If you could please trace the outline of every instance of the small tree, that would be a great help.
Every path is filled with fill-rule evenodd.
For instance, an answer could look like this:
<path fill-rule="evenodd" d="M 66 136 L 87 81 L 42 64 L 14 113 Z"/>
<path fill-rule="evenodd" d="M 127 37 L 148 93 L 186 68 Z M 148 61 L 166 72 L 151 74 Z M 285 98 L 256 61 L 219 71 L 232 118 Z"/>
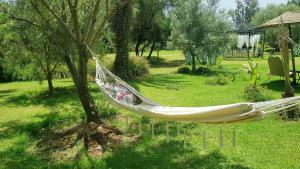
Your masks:
<path fill-rule="evenodd" d="M 150 52 L 147 59 L 150 59 L 153 51 L 155 48 L 156 44 L 158 44 L 158 50 L 164 46 L 170 34 L 170 22 L 169 18 L 165 14 L 167 10 L 165 9 L 167 5 L 164 0 L 137 0 L 136 2 L 133 23 L 133 28 L 131 32 L 132 39 L 135 43 L 135 52 L 137 56 L 141 55 L 142 56 L 146 47 L 150 46 Z M 141 49 L 140 53 L 140 46 L 144 46 Z"/>
<path fill-rule="evenodd" d="M 236 27 L 239 29 L 244 29 L 248 27 L 249 27 L 250 24 L 253 16 L 259 11 L 258 0 L 236 0 L 236 3 L 237 5 L 235 10 L 228 11 L 231 16 L 234 22 Z"/>
<path fill-rule="evenodd" d="M 196 0 L 190 0 L 186 1 L 181 1 L 176 4 L 176 8 L 172 11 L 171 15 L 172 21 L 172 31 L 171 38 L 174 44 L 179 47 L 183 49 L 186 58 L 190 58 L 192 65 L 192 69 L 194 72 L 196 68 L 195 66 L 197 58 L 203 64 L 209 63 L 210 64 L 214 64 L 216 59 L 220 52 L 222 47 L 225 46 L 226 39 L 224 35 L 227 29 L 227 24 L 225 21 L 222 11 L 217 10 L 218 2 L 212 3 L 206 3 L 210 5 L 206 5 L 200 1 Z"/>
<path fill-rule="evenodd" d="M 27 4 L 20 14 L 16 12 L 19 16 L 14 15 L 14 18 L 17 18 L 23 22 L 32 23 L 36 25 L 41 25 L 45 24 L 52 32 L 56 33 L 57 37 L 55 43 L 60 44 L 63 51 L 63 58 L 69 70 L 78 93 L 80 101 L 86 115 L 86 121 L 88 125 L 88 131 L 93 130 L 98 132 L 91 134 L 87 138 L 87 132 L 84 138 L 86 147 L 88 147 L 89 140 L 94 140 L 100 145 L 104 144 L 102 137 L 103 137 L 102 133 L 95 129 L 100 125 L 109 128 L 100 120 L 99 111 L 91 94 L 88 86 L 87 69 L 88 60 L 92 58 L 92 54 L 90 50 L 97 46 L 96 43 L 99 41 L 108 25 L 108 22 L 118 10 L 128 3 L 128 0 L 118 0 L 119 3 L 112 4 L 107 0 L 103 1 L 99 0 L 55 0 L 51 1 L 41 0 L 30 0 L 26 1 L 18 0 L 17 1 L 13 0 L 9 1 L 7 0 L 2 3 L 11 3 L 13 9 L 15 3 L 20 3 Z M 24 13 L 29 13 L 33 16 L 24 15 Z M 41 20 L 37 20 L 38 17 Z"/>

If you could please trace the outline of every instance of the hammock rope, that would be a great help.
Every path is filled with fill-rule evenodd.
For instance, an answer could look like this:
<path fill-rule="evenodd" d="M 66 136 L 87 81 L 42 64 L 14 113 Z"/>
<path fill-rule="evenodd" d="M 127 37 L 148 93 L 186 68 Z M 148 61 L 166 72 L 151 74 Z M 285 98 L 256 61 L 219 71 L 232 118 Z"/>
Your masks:
<path fill-rule="evenodd" d="M 253 103 L 250 102 L 216 106 L 200 107 L 175 107 L 161 106 L 157 103 L 145 97 L 128 84 L 115 75 L 104 66 L 101 63 L 98 57 L 92 53 L 92 51 L 88 48 L 93 55 L 96 62 L 96 76 L 95 80 L 101 91 L 109 102 L 115 106 L 134 112 L 141 115 L 162 120 L 181 121 L 193 121 L 205 123 L 226 123 L 259 119 L 263 117 L 268 113 L 272 113 L 297 109 L 300 103 L 300 96 L 263 102 Z"/>

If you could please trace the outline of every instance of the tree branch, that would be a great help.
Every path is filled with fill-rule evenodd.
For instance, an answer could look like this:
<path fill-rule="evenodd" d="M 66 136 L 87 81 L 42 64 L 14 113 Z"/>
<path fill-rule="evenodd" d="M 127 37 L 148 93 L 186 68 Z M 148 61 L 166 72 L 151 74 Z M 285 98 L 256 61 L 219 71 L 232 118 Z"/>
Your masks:
<path fill-rule="evenodd" d="M 96 21 L 97 21 L 97 14 L 99 10 L 100 2 L 102 0 L 97 0 L 93 10 L 90 18 L 91 18 L 89 23 L 88 32 L 86 38 L 86 39 L 90 39 L 92 36 Z"/>
<path fill-rule="evenodd" d="M 23 22 L 27 23 L 36 27 L 41 27 L 32 21 L 28 20 L 24 18 L 18 17 L 11 13 L 0 4 L 0 6 L 2 10 L 1 10 L 4 14 L 9 16 L 9 18 Z"/>
<path fill-rule="evenodd" d="M 88 45 L 93 44 L 95 42 L 96 38 L 100 36 L 102 32 L 109 20 L 113 17 L 116 12 L 130 2 L 128 1 L 130 0 L 123 0 L 123 2 L 121 2 L 118 6 L 114 8 L 108 13 L 106 15 L 103 20 L 98 29 L 94 34 L 91 39 L 91 40 L 86 42 Z"/>
<path fill-rule="evenodd" d="M 77 9 L 78 1 L 76 0 L 74 6 L 71 1 L 72 0 L 67 0 L 70 10 L 72 21 L 75 33 L 77 40 L 78 43 L 81 39 L 80 28 L 78 18 L 78 14 Z"/>
<path fill-rule="evenodd" d="M 46 0 L 40 0 L 40 1 L 53 16 L 64 26 L 65 30 L 67 30 L 67 31 L 71 36 L 75 41 L 76 39 L 74 35 L 65 22 L 57 15 L 45 1 Z"/>

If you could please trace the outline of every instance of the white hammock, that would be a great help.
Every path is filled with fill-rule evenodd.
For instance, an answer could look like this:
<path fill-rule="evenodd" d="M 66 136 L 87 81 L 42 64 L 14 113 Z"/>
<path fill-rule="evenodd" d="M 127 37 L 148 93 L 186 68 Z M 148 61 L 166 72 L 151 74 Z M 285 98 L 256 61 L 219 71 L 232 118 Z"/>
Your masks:
<path fill-rule="evenodd" d="M 264 102 L 254 103 L 241 103 L 217 106 L 201 107 L 173 107 L 161 106 L 143 96 L 136 90 L 116 76 L 101 64 L 97 58 L 96 61 L 96 81 L 104 95 L 113 105 L 120 107 L 147 117 L 167 120 L 184 121 L 194 121 L 206 123 L 224 123 L 242 121 L 252 119 L 262 118 L 266 113 L 283 111 L 284 110 L 295 109 L 300 103 L 300 97 L 295 97 Z"/>

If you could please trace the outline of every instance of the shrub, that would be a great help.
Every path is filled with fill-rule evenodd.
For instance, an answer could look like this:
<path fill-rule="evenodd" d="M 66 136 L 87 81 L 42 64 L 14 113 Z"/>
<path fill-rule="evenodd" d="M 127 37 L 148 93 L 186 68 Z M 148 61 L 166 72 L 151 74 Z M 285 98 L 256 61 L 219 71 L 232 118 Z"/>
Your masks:
<path fill-rule="evenodd" d="M 189 74 L 191 71 L 191 69 L 187 66 L 183 66 L 185 67 L 180 67 L 177 71 L 177 73 L 185 74 Z"/>
<path fill-rule="evenodd" d="M 290 108 L 290 110 L 285 111 L 281 111 L 277 114 L 280 119 L 285 120 L 298 120 L 300 117 L 300 107 L 298 106 L 293 107 L 295 108 Z"/>
<path fill-rule="evenodd" d="M 253 102 L 257 102 L 266 101 L 271 99 L 270 93 L 266 89 L 259 87 L 251 85 L 247 86 L 244 90 L 244 98 L 248 100 L 249 101 Z"/>
<path fill-rule="evenodd" d="M 149 69 L 150 67 L 148 62 L 145 58 L 141 57 L 131 57 L 130 55 L 129 60 L 129 68 L 131 71 L 131 75 L 133 78 L 137 78 L 149 73 Z M 95 69 L 96 65 L 94 60 L 90 60 L 88 63 L 88 79 L 94 81 L 95 73 Z M 113 66 L 114 60 L 107 58 L 101 60 L 101 63 L 107 68 L 111 71 L 113 70 Z"/>
<path fill-rule="evenodd" d="M 142 76 L 148 73 L 149 73 L 149 64 L 147 60 L 145 58 L 141 57 L 129 57 L 129 66 L 131 71 L 132 77 L 137 78 Z"/>
<path fill-rule="evenodd" d="M 229 80 L 228 78 L 224 76 L 218 75 L 219 76 L 210 77 L 205 80 L 205 83 L 209 85 L 219 85 L 223 86 L 229 84 Z"/>
<path fill-rule="evenodd" d="M 117 114 L 117 110 L 110 104 L 108 104 L 110 103 L 103 100 L 97 100 L 95 101 L 97 106 L 97 107 L 99 110 L 100 113 L 101 111 L 100 116 L 102 118 L 108 118 L 115 117 Z"/>
<path fill-rule="evenodd" d="M 198 67 L 194 73 L 196 74 L 203 75 L 207 74 L 211 71 L 207 68 L 205 67 Z"/>

